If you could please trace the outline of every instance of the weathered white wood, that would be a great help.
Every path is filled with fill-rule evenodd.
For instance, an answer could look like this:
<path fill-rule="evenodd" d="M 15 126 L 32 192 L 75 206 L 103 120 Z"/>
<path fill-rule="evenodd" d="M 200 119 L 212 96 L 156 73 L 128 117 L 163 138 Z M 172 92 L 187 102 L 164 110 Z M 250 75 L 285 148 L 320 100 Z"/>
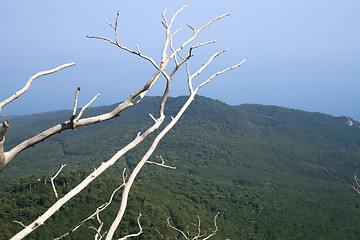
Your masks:
<path fill-rule="evenodd" d="M 58 199 L 58 193 L 57 193 L 55 185 L 54 180 L 62 170 L 65 166 L 66 168 L 66 164 L 62 164 L 60 168 L 56 174 L 52 177 L 50 179 L 52 186 L 56 199 Z"/>
<path fill-rule="evenodd" d="M 12 96 L 5 100 L 0 103 L 0 112 L 3 107 L 16 99 L 26 92 L 29 88 L 32 82 L 36 79 L 40 77 L 45 75 L 54 73 L 65 68 L 76 65 L 72 62 L 70 63 L 64 64 L 53 69 L 36 73 L 36 74 L 29 78 L 24 87 L 20 90 L 14 93 Z"/>

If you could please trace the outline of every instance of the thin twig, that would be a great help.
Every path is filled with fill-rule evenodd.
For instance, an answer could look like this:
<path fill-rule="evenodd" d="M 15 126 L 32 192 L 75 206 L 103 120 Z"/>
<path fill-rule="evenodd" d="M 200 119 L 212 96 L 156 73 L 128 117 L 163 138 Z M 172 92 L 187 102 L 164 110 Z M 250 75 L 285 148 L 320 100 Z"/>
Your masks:
<path fill-rule="evenodd" d="M 194 49 L 205 45 L 211 44 L 216 42 L 216 40 L 213 40 L 209 41 L 195 45 L 190 48 L 190 49 Z"/>
<path fill-rule="evenodd" d="M 198 86 L 197 89 L 199 89 L 208 83 L 214 78 L 226 72 L 241 66 L 246 60 L 245 58 L 243 61 L 242 61 L 238 64 L 223 70 L 218 72 L 213 75 L 207 80 Z"/>
<path fill-rule="evenodd" d="M 92 103 L 93 102 L 100 96 L 100 93 L 98 93 L 90 102 L 83 107 L 79 113 L 80 114 L 76 117 L 75 121 L 78 121 L 81 117 L 84 112 L 88 106 L 90 106 Z"/>
<path fill-rule="evenodd" d="M 156 156 L 156 157 L 161 159 L 162 161 L 161 163 L 150 161 L 146 161 L 147 163 L 156 165 L 162 167 L 172 169 L 174 169 L 175 171 L 176 167 L 173 167 L 165 164 L 165 162 L 162 157 L 163 156 Z"/>
<path fill-rule="evenodd" d="M 167 220 L 167 222 L 170 228 L 171 228 L 182 234 L 186 239 L 190 239 L 188 237 L 184 232 L 177 228 L 171 225 L 169 219 L 170 221 L 170 217 L 168 217 Z"/>
<path fill-rule="evenodd" d="M 164 239 L 164 237 L 160 232 L 159 230 L 155 229 L 154 230 L 162 237 L 160 238 Z"/>
<path fill-rule="evenodd" d="M 139 217 L 138 215 L 137 221 L 139 229 L 139 232 L 134 234 L 130 234 L 126 236 L 119 239 L 117 240 L 125 240 L 129 238 L 134 237 L 140 236 L 143 232 L 143 229 L 140 223 L 140 219 L 142 215 L 141 211 L 140 213 L 139 211 Z"/>
<path fill-rule="evenodd" d="M 76 115 L 77 108 L 78 96 L 81 89 L 81 87 L 79 86 L 76 91 L 74 102 L 74 107 L 72 117 L 73 119 Z"/>
<path fill-rule="evenodd" d="M 27 226 L 22 223 L 22 222 L 15 220 L 13 220 L 13 222 L 18 224 L 25 228 Z"/>
<path fill-rule="evenodd" d="M 76 116 L 77 112 L 77 108 L 78 96 L 81 89 L 81 87 L 79 86 L 76 91 L 74 101 L 74 106 L 72 115 L 70 119 L 71 124 L 73 129 L 75 129 L 74 119 Z"/>
<path fill-rule="evenodd" d="M 354 176 L 355 184 L 356 185 L 352 185 L 352 187 L 356 192 L 360 194 L 360 179 L 358 178 L 356 172 Z"/>
<path fill-rule="evenodd" d="M 56 199 L 58 199 L 58 194 L 56 190 L 55 183 L 54 185 L 54 180 L 66 165 L 67 164 L 62 164 L 60 168 L 56 174 L 54 176 L 50 178 L 52 186 Z"/>
<path fill-rule="evenodd" d="M 156 122 L 156 118 L 150 113 L 149 114 L 150 118 L 155 122 Z"/>

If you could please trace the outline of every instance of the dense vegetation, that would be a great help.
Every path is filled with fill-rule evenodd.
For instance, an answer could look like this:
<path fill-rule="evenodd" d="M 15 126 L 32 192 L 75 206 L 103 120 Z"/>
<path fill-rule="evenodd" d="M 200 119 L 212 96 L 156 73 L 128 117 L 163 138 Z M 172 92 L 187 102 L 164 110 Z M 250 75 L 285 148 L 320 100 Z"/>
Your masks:
<path fill-rule="evenodd" d="M 353 174 L 360 169 L 360 129 L 358 123 L 349 126 L 345 117 L 336 118 L 325 114 L 306 112 L 272 106 L 252 105 L 229 106 L 219 101 L 198 97 L 180 122 L 163 140 L 157 150 L 156 155 L 162 155 L 169 165 L 177 166 L 177 170 L 164 169 L 151 165 L 145 167 L 133 190 L 126 218 L 117 234 L 137 231 L 136 219 L 139 211 L 143 212 L 142 223 L 146 232 L 138 239 L 155 239 L 159 237 L 155 229 L 166 235 L 175 233 L 166 227 L 166 219 L 169 215 L 175 225 L 183 229 L 191 222 L 196 222 L 196 215 L 200 216 L 205 230 L 213 227 L 212 220 L 217 211 L 221 212 L 218 221 L 220 229 L 215 239 L 357 239 L 360 234 L 360 197 L 351 188 Z M 12 220 L 17 220 L 27 224 L 54 202 L 55 198 L 48 181 L 50 174 L 54 174 L 62 163 L 66 163 L 69 170 L 62 173 L 57 180 L 58 191 L 64 194 L 93 168 L 110 157 L 151 122 L 146 115 L 150 112 L 154 114 L 159 98 L 149 97 L 133 109 L 128 110 L 119 117 L 99 125 L 80 128 L 73 132 L 64 132 L 45 141 L 37 146 L 22 153 L 0 174 L 1 191 L 0 196 L 0 238 L 6 239 L 22 228 Z M 111 193 L 121 182 L 121 173 L 124 166 L 131 169 L 150 143 L 150 139 L 135 151 L 130 152 L 102 177 L 97 180 L 30 237 L 32 239 L 46 239 L 59 236 L 96 210 L 98 206 L 107 201 Z M 8 147 L 50 126 L 65 120 L 71 115 L 70 110 L 27 116 L 17 116 L 9 118 L 11 125 L 6 139 Z M 88 226 L 97 226 L 95 220 L 74 233 L 73 239 L 90 239 L 94 233 Z M 121 194 L 117 194 L 112 205 L 100 217 L 106 222 L 111 222 L 117 209 Z M 179 98 L 170 99 L 167 116 L 173 115 L 185 99 Z M 105 112 L 107 107 L 90 108 L 88 114 Z"/>

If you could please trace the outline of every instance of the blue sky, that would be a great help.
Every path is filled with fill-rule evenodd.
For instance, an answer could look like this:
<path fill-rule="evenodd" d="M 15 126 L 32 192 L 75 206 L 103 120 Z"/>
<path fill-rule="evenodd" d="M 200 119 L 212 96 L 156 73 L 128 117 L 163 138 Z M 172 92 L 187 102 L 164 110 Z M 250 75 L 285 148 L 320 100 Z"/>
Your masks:
<path fill-rule="evenodd" d="M 3 109 L 1 114 L 24 114 L 72 108 L 74 94 L 78 85 L 82 87 L 79 100 L 80 106 L 85 104 L 98 93 L 102 94 L 93 106 L 106 105 L 124 100 L 130 93 L 144 84 L 153 71 L 149 63 L 125 52 L 103 41 L 87 39 L 85 35 L 97 35 L 113 38 L 113 31 L 104 21 L 114 22 L 117 9 L 121 11 L 119 22 L 119 41 L 133 50 L 138 44 L 143 53 L 159 61 L 164 35 L 160 12 L 166 8 L 169 19 L 173 13 L 187 3 L 188 7 L 178 16 L 175 26 L 181 25 L 184 30 L 178 35 L 180 40 L 190 34 L 186 23 L 198 28 L 213 18 L 228 12 L 232 15 L 215 24 L 201 34 L 197 42 L 217 39 L 216 45 L 207 47 L 197 52 L 193 60 L 193 68 L 202 64 L 213 52 L 227 48 L 231 48 L 228 52 L 214 62 L 203 77 L 229 66 L 233 65 L 246 58 L 246 63 L 238 69 L 228 73 L 217 79 L 198 93 L 230 104 L 255 103 L 281 106 L 315 112 L 321 112 L 337 116 L 345 115 L 360 120 L 360 27 L 360 2 L 356 0 L 294 0 L 290 1 L 280 0 L 215 1 L 211 0 L 167 1 L 68 1 L 8 1 L 0 0 L 0 27 L 1 31 L 0 46 L 0 100 L 5 99 L 24 86 L 28 78 L 39 71 L 47 70 L 68 62 L 75 62 L 76 66 L 48 76 L 37 79 L 26 94 Z M 174 83 L 172 96 L 187 95 L 185 75 L 180 74 Z M 162 90 L 162 80 L 149 95 L 159 95 Z"/>

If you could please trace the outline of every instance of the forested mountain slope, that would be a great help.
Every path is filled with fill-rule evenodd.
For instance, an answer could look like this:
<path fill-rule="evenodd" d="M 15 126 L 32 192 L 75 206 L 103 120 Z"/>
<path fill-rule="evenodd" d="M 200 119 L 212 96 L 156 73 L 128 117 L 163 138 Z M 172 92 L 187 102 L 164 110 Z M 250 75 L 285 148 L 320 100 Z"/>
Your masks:
<path fill-rule="evenodd" d="M 128 222 L 123 225 L 121 231 L 136 229 L 135 221 L 137 212 L 143 211 L 146 231 L 141 239 L 155 239 L 154 227 L 166 233 L 166 216 L 171 216 L 179 227 L 195 220 L 198 213 L 210 227 L 216 211 L 222 211 L 219 220 L 220 230 L 215 239 L 320 239 L 356 239 L 360 234 L 360 197 L 350 187 L 354 173 L 360 170 L 360 129 L 358 123 L 345 117 L 334 117 L 319 113 L 311 113 L 278 107 L 247 104 L 238 106 L 230 106 L 218 101 L 198 96 L 178 124 L 163 140 L 154 155 L 162 155 L 169 165 L 176 166 L 176 170 L 163 169 L 152 165 L 146 166 L 137 183 L 129 210 Z M 106 160 L 152 122 L 147 113 L 155 114 L 160 98 L 148 97 L 132 109 L 127 110 L 118 118 L 96 125 L 79 128 L 75 131 L 61 133 L 22 153 L 0 174 L 1 198 L 0 221 L 5 221 L 6 231 L 7 236 L 20 227 L 11 220 L 21 220 L 26 224 L 54 200 L 49 184 L 45 185 L 45 180 L 58 169 L 61 163 L 67 163 L 66 169 L 86 169 L 83 175 Z M 94 211 L 101 202 L 105 202 L 116 185 L 116 178 L 121 183 L 121 174 L 123 167 L 131 168 L 142 155 L 151 139 L 125 156 L 106 175 L 90 186 L 89 190 L 77 198 L 47 224 L 38 230 L 32 237 L 38 239 L 60 235 L 66 230 L 66 226 L 55 234 L 52 224 L 59 224 L 61 217 L 74 211 L 80 212 L 67 217 L 65 225 L 69 228 Z M 8 131 L 6 140 L 9 147 L 57 123 L 63 122 L 71 116 L 70 110 L 26 116 L 9 117 L 11 126 Z M 82 174 L 65 172 L 60 177 L 59 188 L 66 193 L 70 185 L 80 180 Z M 166 114 L 168 118 L 176 112 L 186 98 L 169 99 L 169 110 Z M 87 114 L 106 112 L 109 107 L 89 108 Z M 105 217 L 105 221 L 111 221 L 115 205 Z M 85 238 L 89 232 L 86 226 L 83 232 L 79 231 L 78 235 Z M 82 201 L 89 202 L 91 207 L 85 207 Z M 38 186 L 30 190 L 30 184 Z M 18 178 L 34 175 L 25 179 Z"/>

